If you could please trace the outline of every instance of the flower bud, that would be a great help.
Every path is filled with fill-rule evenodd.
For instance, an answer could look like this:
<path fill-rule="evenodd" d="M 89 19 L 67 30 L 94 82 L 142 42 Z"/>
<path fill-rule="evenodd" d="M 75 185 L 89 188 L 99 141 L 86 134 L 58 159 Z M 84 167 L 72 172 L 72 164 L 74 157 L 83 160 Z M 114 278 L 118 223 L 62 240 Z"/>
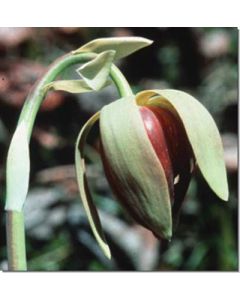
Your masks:
<path fill-rule="evenodd" d="M 119 201 L 132 218 L 138 223 L 152 231 L 155 236 L 170 240 L 172 235 L 172 223 L 176 221 L 192 175 L 193 169 L 197 166 L 211 189 L 215 192 L 218 197 L 226 201 L 228 197 L 228 187 L 221 138 L 215 123 L 208 111 L 193 97 L 181 91 L 171 90 L 152 90 L 142 92 L 136 95 L 122 98 L 103 107 L 101 111 L 92 116 L 82 128 L 77 140 L 75 151 L 75 156 L 77 177 L 81 198 L 92 229 L 97 241 L 107 257 L 110 257 L 110 251 L 103 233 L 99 217 L 88 187 L 84 156 L 84 146 L 88 133 L 95 122 L 100 121 L 101 156 L 105 172 L 111 188 Z"/>
<path fill-rule="evenodd" d="M 184 180 L 180 181 L 180 177 L 184 176 L 184 172 L 190 175 L 190 162 L 194 160 L 193 154 L 184 129 L 179 118 L 168 110 L 160 107 L 150 106 L 139 106 L 138 109 L 140 113 L 142 122 L 144 126 L 148 138 L 151 143 L 149 146 L 153 148 L 160 164 L 162 165 L 167 182 L 171 204 L 173 204 L 176 192 L 179 194 L 179 188 L 177 188 L 175 192 L 175 187 L 181 184 L 184 186 L 184 191 L 185 193 L 190 180 L 187 180 L 187 186 Z M 126 190 L 122 188 L 108 158 L 105 153 L 105 150 L 101 142 L 101 155 L 105 173 L 111 188 L 116 196 L 133 218 L 136 221 L 152 231 L 158 238 L 163 237 L 162 233 L 157 231 L 151 223 L 151 217 L 146 223 L 146 217 L 142 218 L 142 214 L 139 214 L 139 203 L 137 202 L 133 205 L 129 205 L 129 200 L 126 193 Z M 145 142 L 143 138 L 141 142 Z M 144 159 L 141 163 L 144 164 Z"/>
<path fill-rule="evenodd" d="M 185 100 L 179 106 L 174 104 L 175 91 L 171 92 L 169 98 L 150 98 L 145 96 L 145 101 L 140 93 L 135 99 L 121 99 L 103 108 L 100 114 L 101 154 L 104 170 L 109 183 L 118 200 L 135 221 L 152 231 L 157 237 L 170 239 L 172 232 L 172 215 L 177 215 L 183 201 L 196 163 L 200 163 L 199 167 L 208 183 L 217 194 L 227 193 L 221 185 L 216 186 L 216 181 L 205 167 L 206 161 L 210 162 L 219 172 L 226 189 L 226 177 L 219 134 L 209 114 L 199 102 L 192 104 L 194 98 L 184 93 Z M 196 111 L 200 112 L 197 121 L 202 117 L 207 120 L 206 125 L 202 124 L 197 129 L 195 117 Z M 210 147 L 211 154 L 207 148 L 199 156 L 198 147 L 202 144 Z M 191 119 L 193 128 L 189 128 L 189 116 L 193 112 Z M 182 113 L 180 107 L 185 107 L 187 113 Z M 198 140 L 193 138 L 193 130 Z M 211 132 L 211 139 L 207 136 Z"/>

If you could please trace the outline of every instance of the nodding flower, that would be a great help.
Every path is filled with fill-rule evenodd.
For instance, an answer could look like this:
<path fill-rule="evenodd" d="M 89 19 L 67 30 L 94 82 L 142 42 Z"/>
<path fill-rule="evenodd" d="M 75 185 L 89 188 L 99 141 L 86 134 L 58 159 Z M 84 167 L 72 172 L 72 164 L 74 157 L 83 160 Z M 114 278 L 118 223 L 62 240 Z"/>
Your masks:
<path fill-rule="evenodd" d="M 147 90 L 134 95 L 126 79 L 113 64 L 115 60 L 126 56 L 142 48 L 150 45 L 152 41 L 137 37 L 127 37 L 95 40 L 83 46 L 72 54 L 89 52 L 95 53 L 93 59 L 77 70 L 83 79 L 76 81 L 59 81 L 51 83 L 51 87 L 72 92 L 82 92 L 98 90 L 107 84 L 109 75 L 117 87 L 121 98 L 105 106 L 88 120 L 80 131 L 75 148 L 75 164 L 80 195 L 91 227 L 96 239 L 106 256 L 110 257 L 110 251 L 102 229 L 100 219 L 89 189 L 84 156 L 84 147 L 87 136 L 95 122 L 99 121 L 100 127 L 100 153 L 107 180 L 117 200 L 134 220 L 151 231 L 157 238 L 170 240 L 172 236 L 173 226 L 176 228 L 179 213 L 195 168 L 199 170 L 208 184 L 218 197 L 224 200 L 228 200 L 228 186 L 221 138 L 215 122 L 204 106 L 192 96 L 182 91 L 176 90 Z"/>
<path fill-rule="evenodd" d="M 205 108 L 196 100 L 188 94 L 174 90 L 164 90 L 162 91 L 145 91 L 132 98 L 121 99 L 104 107 L 100 113 L 101 156 L 106 177 L 117 199 L 135 221 L 152 231 L 158 238 L 171 240 L 173 217 L 178 215 L 192 176 L 193 171 L 197 165 L 210 186 L 220 198 L 227 200 L 227 181 L 220 136 L 213 120 Z"/>

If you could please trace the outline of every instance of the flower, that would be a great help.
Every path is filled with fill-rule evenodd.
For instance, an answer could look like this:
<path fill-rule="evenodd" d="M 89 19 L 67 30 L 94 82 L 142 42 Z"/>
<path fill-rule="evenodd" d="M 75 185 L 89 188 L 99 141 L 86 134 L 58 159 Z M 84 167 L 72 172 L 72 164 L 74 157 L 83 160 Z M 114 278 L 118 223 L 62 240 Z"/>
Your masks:
<path fill-rule="evenodd" d="M 104 107 L 100 113 L 101 155 L 105 173 L 111 188 L 119 201 L 135 221 L 152 231 L 156 237 L 170 239 L 172 235 L 172 218 L 178 213 L 189 185 L 193 170 L 196 163 L 209 185 L 221 199 L 227 200 L 228 194 L 227 181 L 220 135 L 212 118 L 205 108 L 195 99 L 184 92 L 173 90 L 164 90 L 162 91 L 145 91 L 133 97 L 123 98 Z"/>
<path fill-rule="evenodd" d="M 173 206 L 175 201 L 178 203 L 174 207 L 180 207 L 188 187 L 193 169 L 195 164 L 195 160 L 193 152 L 182 123 L 179 117 L 175 115 L 168 109 L 155 106 L 141 106 L 139 110 L 147 135 L 158 159 L 164 171 L 168 186 L 169 196 L 172 206 Z M 101 155 L 105 173 L 109 183 L 116 196 L 130 214 L 136 221 L 152 231 L 157 237 L 161 238 L 161 231 L 158 232 L 152 224 L 150 219 L 147 223 L 146 221 L 146 216 L 138 213 L 139 212 L 138 203 L 134 205 L 129 205 L 129 201 L 124 189 L 120 185 L 116 174 L 105 154 L 104 148 L 101 143 Z"/>

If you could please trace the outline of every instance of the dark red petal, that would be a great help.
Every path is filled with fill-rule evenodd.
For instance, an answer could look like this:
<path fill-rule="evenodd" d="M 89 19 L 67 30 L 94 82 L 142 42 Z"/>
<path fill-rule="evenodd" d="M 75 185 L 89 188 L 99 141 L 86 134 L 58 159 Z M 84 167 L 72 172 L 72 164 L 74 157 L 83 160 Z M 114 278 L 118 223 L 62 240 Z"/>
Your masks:
<path fill-rule="evenodd" d="M 149 116 L 142 119 L 146 122 L 151 123 L 153 129 L 149 130 L 150 126 L 145 126 L 150 140 L 156 153 L 160 160 L 166 173 L 169 184 L 174 181 L 173 193 L 174 197 L 173 213 L 174 217 L 178 215 L 180 209 L 190 181 L 193 167 L 195 161 L 192 149 L 187 137 L 186 132 L 180 119 L 170 111 L 166 109 L 154 106 L 147 106 L 139 108 L 142 116 L 144 114 Z M 170 163 L 168 161 L 166 153 L 167 152 L 170 158 Z M 147 119 L 151 117 L 152 121 Z M 162 147 L 158 145 L 162 143 Z M 154 117 L 149 112 L 150 110 Z M 173 168 L 171 170 L 170 164 Z M 167 148 L 168 152 L 164 149 Z M 148 114 L 145 112 L 148 111 Z"/>
<path fill-rule="evenodd" d="M 164 170 L 168 184 L 171 202 L 173 202 L 173 170 L 167 141 L 162 122 L 160 122 L 157 114 L 148 107 L 143 107 L 142 105 L 139 109 L 144 125 L 150 141 L 161 164 Z"/>

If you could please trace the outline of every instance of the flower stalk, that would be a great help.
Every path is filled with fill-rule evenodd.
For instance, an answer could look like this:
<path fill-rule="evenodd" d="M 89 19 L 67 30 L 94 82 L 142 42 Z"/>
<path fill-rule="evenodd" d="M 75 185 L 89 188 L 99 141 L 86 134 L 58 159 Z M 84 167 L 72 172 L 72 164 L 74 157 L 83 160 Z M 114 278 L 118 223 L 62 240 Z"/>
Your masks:
<path fill-rule="evenodd" d="M 23 212 L 11 211 L 7 211 L 6 216 L 7 241 L 8 268 L 11 271 L 24 271 L 27 269 L 26 254 L 25 238 L 24 221 L 24 216 Z"/>

